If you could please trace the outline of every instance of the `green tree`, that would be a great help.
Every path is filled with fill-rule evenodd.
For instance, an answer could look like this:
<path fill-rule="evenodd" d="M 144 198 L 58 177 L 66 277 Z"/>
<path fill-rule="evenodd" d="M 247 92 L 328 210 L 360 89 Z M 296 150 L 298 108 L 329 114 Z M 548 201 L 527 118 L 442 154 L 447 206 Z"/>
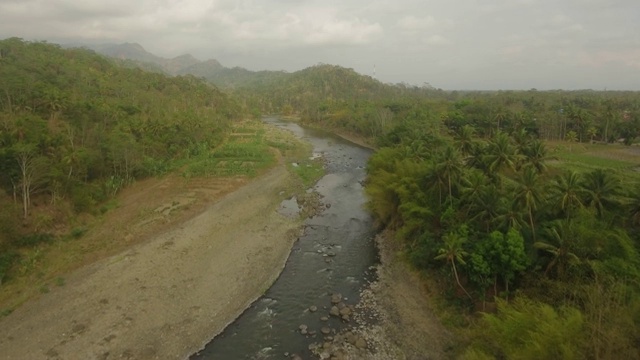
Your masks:
<path fill-rule="evenodd" d="M 460 281 L 456 265 L 456 263 L 465 264 L 464 258 L 468 255 L 463 246 L 467 239 L 455 232 L 451 232 L 443 236 L 443 246 L 438 251 L 438 255 L 434 258 L 437 260 L 442 260 L 450 264 L 457 284 L 469 298 L 472 298 Z"/>
<path fill-rule="evenodd" d="M 524 167 L 528 166 L 532 167 L 540 174 L 546 171 L 547 167 L 546 163 L 547 161 L 556 159 L 557 157 L 549 156 L 545 143 L 537 139 L 530 142 L 529 145 L 524 148 Z"/>
<path fill-rule="evenodd" d="M 453 206 L 453 195 L 452 191 L 453 187 L 457 182 L 463 171 L 462 160 L 458 151 L 453 146 L 446 146 L 440 156 L 436 159 L 435 170 L 438 174 L 438 178 L 446 179 L 450 203 L 450 206 Z"/>
<path fill-rule="evenodd" d="M 590 138 L 590 142 L 593 143 L 595 135 L 596 137 L 598 133 L 598 132 L 596 127 L 592 126 L 587 129 L 587 134 Z"/>
<path fill-rule="evenodd" d="M 43 186 L 46 174 L 47 160 L 37 153 L 35 145 L 19 143 L 14 146 L 13 151 L 19 167 L 19 184 L 23 207 L 23 218 L 27 218 L 29 213 L 29 209 L 31 205 L 31 195 Z"/>
<path fill-rule="evenodd" d="M 565 137 L 565 141 L 569 142 L 569 150 L 571 153 L 572 149 L 572 145 L 570 144 L 577 142 L 578 138 L 577 133 L 574 131 L 570 131 L 566 133 Z"/>
<path fill-rule="evenodd" d="M 488 144 L 486 155 L 485 155 L 489 170 L 493 172 L 498 172 L 506 168 L 514 170 L 518 161 L 519 157 L 514 146 L 513 146 L 509 137 L 504 133 L 498 133 Z"/>
<path fill-rule="evenodd" d="M 583 189 L 581 185 L 582 180 L 580 175 L 574 171 L 568 171 L 563 174 L 558 176 L 551 182 L 550 189 L 550 198 L 552 205 L 563 211 L 567 219 L 570 219 L 575 210 L 582 207 Z"/>
<path fill-rule="evenodd" d="M 526 208 L 529 220 L 530 227 L 532 234 L 533 241 L 535 241 L 535 237 L 534 212 L 541 202 L 542 198 L 538 175 L 534 169 L 529 167 L 524 169 L 520 174 L 520 178 L 515 190 L 515 201 L 520 205 Z"/>
<path fill-rule="evenodd" d="M 498 310 L 496 314 L 484 314 L 479 329 L 479 338 L 483 341 L 473 345 L 462 358 L 467 359 L 481 359 L 491 353 L 500 359 L 515 359 L 528 360 L 549 359 L 578 360 L 585 359 L 586 337 L 584 318 L 578 309 L 569 307 L 554 308 L 550 305 L 526 298 L 522 296 L 511 303 L 498 302 Z"/>
<path fill-rule="evenodd" d="M 616 210 L 619 206 L 618 198 L 621 192 L 621 185 L 619 179 L 609 171 L 602 169 L 597 169 L 585 174 L 582 184 L 584 191 L 584 205 L 595 209 L 597 213 L 598 217 L 602 218 L 606 210 Z"/>
<path fill-rule="evenodd" d="M 466 157 L 472 153 L 474 145 L 474 140 L 475 130 L 473 126 L 465 125 L 455 134 L 454 138 L 457 146 L 462 155 Z"/>
<path fill-rule="evenodd" d="M 576 241 L 571 223 L 566 220 L 557 220 L 550 227 L 546 229 L 545 236 L 545 241 L 538 241 L 534 243 L 534 247 L 543 251 L 551 255 L 551 259 L 547 265 L 544 273 L 546 277 L 551 270 L 555 269 L 558 278 L 564 278 L 568 267 L 580 261 L 574 251 Z"/>

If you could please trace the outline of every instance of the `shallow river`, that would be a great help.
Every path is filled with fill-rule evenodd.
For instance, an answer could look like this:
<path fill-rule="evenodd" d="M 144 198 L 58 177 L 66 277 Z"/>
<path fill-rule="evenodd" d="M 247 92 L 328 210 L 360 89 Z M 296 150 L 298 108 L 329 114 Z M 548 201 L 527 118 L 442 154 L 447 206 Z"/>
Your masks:
<path fill-rule="evenodd" d="M 321 321 L 320 317 L 327 316 L 332 293 L 342 293 L 347 304 L 356 304 L 359 291 L 372 276 L 370 268 L 378 261 L 373 239 L 375 235 L 371 218 L 364 208 L 365 196 L 361 183 L 365 177 L 365 166 L 371 151 L 325 132 L 305 128 L 295 123 L 282 121 L 276 118 L 265 118 L 265 122 L 291 131 L 299 137 L 313 145 L 314 156 L 322 156 L 327 160 L 326 175 L 312 188 L 322 196 L 322 202 L 331 206 L 314 217 L 306 220 L 304 224 L 304 233 L 294 245 L 283 272 L 272 286 L 238 318 L 208 344 L 204 350 L 192 356 L 191 359 L 285 359 L 284 354 L 298 354 L 306 359 L 310 356 L 309 345 L 322 339 L 320 328 L 326 326 L 338 330 L 346 325 L 333 316 L 327 321 Z M 310 329 L 318 332 L 314 337 L 302 335 L 298 327 L 303 323 Z M 307 309 L 313 305 L 319 309 L 312 313 Z M 291 201 L 283 203 L 284 210 L 291 205 Z"/>

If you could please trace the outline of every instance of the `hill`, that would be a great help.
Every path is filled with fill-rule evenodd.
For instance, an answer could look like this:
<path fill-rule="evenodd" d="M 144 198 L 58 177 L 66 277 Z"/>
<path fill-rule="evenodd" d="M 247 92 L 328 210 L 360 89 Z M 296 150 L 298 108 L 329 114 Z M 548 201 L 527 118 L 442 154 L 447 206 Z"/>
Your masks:
<path fill-rule="evenodd" d="M 86 46 L 89 48 L 103 55 L 123 61 L 127 61 L 131 64 L 135 64 L 145 70 L 158 69 L 167 74 L 174 75 L 182 75 L 191 73 L 183 70 L 193 66 L 202 62 L 189 54 L 182 55 L 169 59 L 155 55 L 145 50 L 140 44 L 134 43 L 124 43 L 122 44 L 109 44 Z"/>
<path fill-rule="evenodd" d="M 432 98 L 445 99 L 446 93 L 429 86 L 416 87 L 405 84 L 385 84 L 369 76 L 360 74 L 352 69 L 334 65 L 319 64 L 291 73 L 283 71 L 253 71 L 238 67 L 226 68 L 216 60 L 199 61 L 190 55 L 184 55 L 171 59 L 165 59 L 149 53 L 140 44 L 120 44 L 96 48 L 100 53 L 126 61 L 125 66 L 134 66 L 153 71 L 159 67 L 167 74 L 180 75 L 189 74 L 206 80 L 229 93 L 242 102 L 245 111 L 255 114 L 274 113 L 299 116 L 303 121 L 326 127 L 345 130 L 367 136 L 372 136 L 386 128 L 393 116 L 404 116 L 400 113 L 411 112 L 418 102 L 429 102 Z"/>
<path fill-rule="evenodd" d="M 0 131 L 0 282 L 20 248 L 52 239 L 69 230 L 69 221 L 79 213 L 100 214 L 104 202 L 135 179 L 165 172 L 181 160 L 203 153 L 220 144 L 233 120 L 242 116 L 239 106 L 226 95 L 211 85 L 192 76 L 169 77 L 159 73 L 148 73 L 136 68 L 128 68 L 86 49 L 64 49 L 55 45 L 12 38 L 0 41 Z M 135 46 L 128 46 L 131 51 L 141 50 Z"/>

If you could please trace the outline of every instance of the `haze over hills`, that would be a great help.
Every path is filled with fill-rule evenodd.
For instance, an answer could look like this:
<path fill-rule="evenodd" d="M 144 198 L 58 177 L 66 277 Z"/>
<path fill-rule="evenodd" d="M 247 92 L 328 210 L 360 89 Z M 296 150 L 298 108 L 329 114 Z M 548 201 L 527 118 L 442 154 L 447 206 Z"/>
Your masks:
<path fill-rule="evenodd" d="M 210 59 L 202 61 L 189 54 L 185 54 L 169 59 L 158 56 L 147 51 L 140 44 L 134 43 L 91 45 L 85 46 L 99 53 L 120 60 L 131 61 L 145 70 L 161 69 L 165 73 L 171 75 L 192 75 L 203 78 L 222 88 L 233 89 L 243 87 L 259 87 L 286 79 L 291 79 L 294 83 L 298 83 L 306 77 L 316 77 L 315 83 L 319 81 L 318 77 L 328 76 L 333 78 L 343 85 L 349 87 L 353 86 L 357 93 L 362 93 L 364 89 L 397 88 L 397 85 L 385 84 L 368 75 L 363 75 L 353 70 L 333 65 L 319 64 L 291 73 L 284 71 L 273 71 L 269 70 L 253 71 L 240 67 L 225 67 L 217 59 Z M 419 87 L 400 84 L 401 88 L 423 88 L 433 89 L 429 84 Z M 357 82 L 363 84 L 355 84 L 345 83 L 346 78 L 352 81 L 358 78 Z M 325 70 L 315 75 L 321 68 Z M 335 77 L 330 73 L 338 72 Z M 299 88 L 299 84 L 290 87 Z"/>

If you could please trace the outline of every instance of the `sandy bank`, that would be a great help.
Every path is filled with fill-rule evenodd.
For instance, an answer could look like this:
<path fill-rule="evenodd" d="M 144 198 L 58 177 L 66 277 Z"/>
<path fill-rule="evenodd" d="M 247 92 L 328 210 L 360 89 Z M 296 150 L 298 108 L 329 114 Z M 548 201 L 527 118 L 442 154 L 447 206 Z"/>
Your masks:
<path fill-rule="evenodd" d="M 76 271 L 66 278 L 66 284 L 24 305 L 0 321 L 0 359 L 181 359 L 196 351 L 235 318 L 275 280 L 284 265 L 292 244 L 298 233 L 298 224 L 280 215 L 275 211 L 281 199 L 278 194 L 285 188 L 289 174 L 283 166 L 278 166 L 259 178 L 222 198 L 199 214 L 131 248 Z"/>

